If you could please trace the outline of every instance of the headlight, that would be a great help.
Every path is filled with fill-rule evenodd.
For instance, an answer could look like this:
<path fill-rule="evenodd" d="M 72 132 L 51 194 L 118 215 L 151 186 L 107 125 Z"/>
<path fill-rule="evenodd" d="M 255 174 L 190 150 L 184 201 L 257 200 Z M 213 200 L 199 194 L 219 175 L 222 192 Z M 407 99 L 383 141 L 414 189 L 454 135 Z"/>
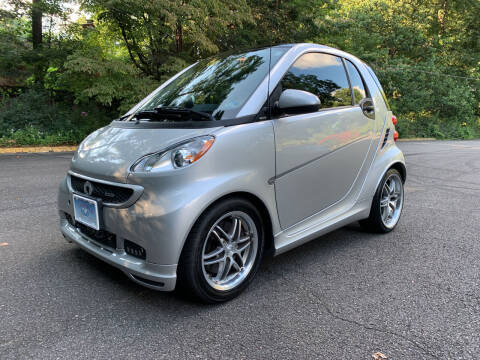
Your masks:
<path fill-rule="evenodd" d="M 172 164 L 174 168 L 182 168 L 190 165 L 199 160 L 212 146 L 215 140 L 214 136 L 201 136 L 173 146 L 157 153 L 147 155 L 137 160 L 131 168 L 131 172 L 151 172 L 152 170 L 162 168 L 166 166 L 170 167 Z"/>
<path fill-rule="evenodd" d="M 212 136 L 204 136 L 195 139 L 176 148 L 172 150 L 171 154 L 171 158 L 173 165 L 177 168 L 181 168 L 189 165 L 197 161 L 210 149 L 214 142 L 215 138 Z"/>

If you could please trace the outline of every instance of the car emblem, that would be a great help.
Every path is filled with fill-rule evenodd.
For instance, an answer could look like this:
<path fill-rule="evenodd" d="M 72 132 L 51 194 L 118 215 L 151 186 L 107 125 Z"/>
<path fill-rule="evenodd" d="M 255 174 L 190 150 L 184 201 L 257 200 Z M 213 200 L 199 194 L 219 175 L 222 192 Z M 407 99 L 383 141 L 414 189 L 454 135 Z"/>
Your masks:
<path fill-rule="evenodd" d="M 84 184 L 83 189 L 85 194 L 92 195 L 94 188 L 93 184 L 88 181 L 87 180 Z"/>

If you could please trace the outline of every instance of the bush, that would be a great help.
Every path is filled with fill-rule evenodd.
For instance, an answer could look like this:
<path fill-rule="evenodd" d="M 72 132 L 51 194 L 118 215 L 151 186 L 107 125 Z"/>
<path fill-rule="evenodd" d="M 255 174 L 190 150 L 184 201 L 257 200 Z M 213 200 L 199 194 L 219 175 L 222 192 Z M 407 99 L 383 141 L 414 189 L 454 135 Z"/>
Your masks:
<path fill-rule="evenodd" d="M 478 103 L 475 86 L 469 80 L 444 75 L 449 74 L 448 69 L 433 65 L 426 69 L 405 65 L 381 68 L 380 66 L 375 69 L 389 96 L 392 109 L 399 119 L 398 128 L 401 137 L 434 137 L 440 139 L 469 139 L 480 136 L 480 128 L 475 110 Z"/>
<path fill-rule="evenodd" d="M 45 90 L 31 89 L 16 97 L 4 98 L 0 103 L 0 146 L 33 145 L 46 145 L 77 144 L 89 133 L 107 124 L 118 115 L 95 104 L 87 103 L 76 105 L 68 105 L 69 98 L 59 102 Z"/>
<path fill-rule="evenodd" d="M 76 130 L 62 130 L 54 133 L 52 132 L 44 132 L 32 126 L 24 128 L 0 137 L 0 147 L 22 146 L 45 145 L 75 145 L 82 141 L 82 140 L 88 133 Z"/>

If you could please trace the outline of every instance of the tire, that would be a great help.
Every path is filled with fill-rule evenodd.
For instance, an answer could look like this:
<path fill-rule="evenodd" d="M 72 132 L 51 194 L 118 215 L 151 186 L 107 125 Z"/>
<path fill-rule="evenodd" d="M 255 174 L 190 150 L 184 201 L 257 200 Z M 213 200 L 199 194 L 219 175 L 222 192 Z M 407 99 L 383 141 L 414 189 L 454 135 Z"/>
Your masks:
<path fill-rule="evenodd" d="M 222 200 L 206 210 L 195 223 L 184 245 L 177 270 L 177 289 L 189 297 L 193 297 L 205 303 L 218 303 L 230 300 L 236 297 L 250 284 L 257 272 L 263 255 L 265 238 L 264 225 L 259 211 L 252 203 L 245 199 L 237 197 L 233 197 Z"/>
<path fill-rule="evenodd" d="M 398 223 L 403 209 L 404 197 L 403 180 L 400 173 L 396 169 L 390 168 L 385 174 L 380 182 L 373 199 L 369 217 L 366 219 L 360 221 L 360 225 L 367 231 L 378 233 L 387 233 L 393 230 Z M 393 193 L 389 192 L 392 182 L 394 181 Z M 388 182 L 391 185 L 386 188 L 385 185 Z M 395 203 L 395 207 L 393 210 L 393 201 Z M 394 193 L 398 193 L 395 199 Z"/>

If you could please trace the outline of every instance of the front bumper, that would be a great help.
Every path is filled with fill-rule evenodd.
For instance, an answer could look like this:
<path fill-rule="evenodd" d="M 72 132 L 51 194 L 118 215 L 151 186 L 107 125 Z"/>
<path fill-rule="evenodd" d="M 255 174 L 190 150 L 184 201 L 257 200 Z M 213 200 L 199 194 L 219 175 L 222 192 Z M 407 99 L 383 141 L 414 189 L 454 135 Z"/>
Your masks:
<path fill-rule="evenodd" d="M 134 192 L 135 202 L 116 206 L 104 203 L 100 210 L 102 229 L 115 237 L 115 243 L 105 242 L 76 225 L 74 221 L 73 198 L 73 190 L 70 177 L 74 173 L 70 172 L 60 184 L 58 195 L 58 206 L 61 231 L 68 241 L 74 242 L 82 248 L 93 255 L 125 272 L 130 279 L 144 286 L 157 290 L 170 291 L 175 288 L 176 280 L 176 271 L 185 236 L 180 223 L 186 217 L 176 208 L 167 208 L 165 198 L 157 196 L 157 189 L 153 188 L 146 191 Z M 133 256 L 132 252 L 127 250 L 127 240 L 144 249 L 144 256 Z M 123 186 L 117 183 L 86 177 L 82 175 L 74 174 L 83 177 L 92 182 L 101 182 L 116 186 Z M 140 186 L 128 184 L 123 185 L 135 189 Z M 183 204 L 176 203 L 177 207 L 184 209 Z"/>
<path fill-rule="evenodd" d="M 118 249 L 111 249 L 86 236 L 68 222 L 66 218 L 60 215 L 60 229 L 67 240 L 76 243 L 84 250 L 104 261 L 120 269 L 132 280 L 142 285 L 155 290 L 170 291 L 175 289 L 177 265 L 161 265 L 149 263 L 148 262 L 126 254 L 124 250 Z"/>
<path fill-rule="evenodd" d="M 112 249 L 105 246 L 88 237 L 70 224 L 62 213 L 60 213 L 60 228 L 62 233 L 68 241 L 76 243 L 83 249 L 96 257 L 121 270 L 132 280 L 142 285 L 152 289 L 164 291 L 170 291 L 174 290 L 176 282 L 176 265 L 161 265 L 150 263 L 146 261 L 129 255 L 122 249 Z"/>

